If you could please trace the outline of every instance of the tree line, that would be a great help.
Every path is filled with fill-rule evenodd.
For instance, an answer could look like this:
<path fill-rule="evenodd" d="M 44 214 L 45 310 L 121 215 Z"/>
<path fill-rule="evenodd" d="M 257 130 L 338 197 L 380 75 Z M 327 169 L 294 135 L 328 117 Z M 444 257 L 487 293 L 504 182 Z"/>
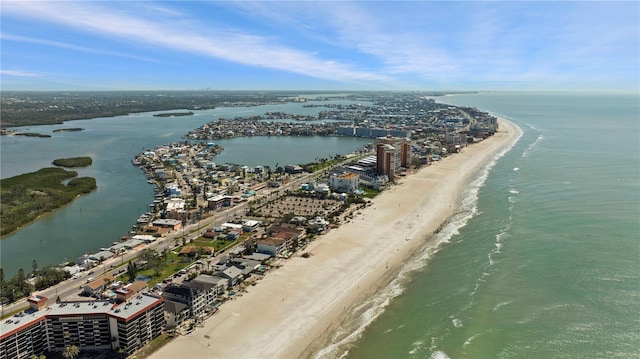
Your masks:
<path fill-rule="evenodd" d="M 55 285 L 71 277 L 70 273 L 63 269 L 49 265 L 39 269 L 36 259 L 32 261 L 32 272 L 29 274 L 25 273 L 24 269 L 20 268 L 16 274 L 12 278 L 7 280 L 5 277 L 4 269 L 0 267 L 0 303 L 5 304 L 14 302 L 22 298 L 27 297 L 35 290 L 42 290 Z M 29 282 L 29 277 L 33 278 L 34 285 Z"/>
<path fill-rule="evenodd" d="M 197 110 L 213 109 L 218 106 L 231 106 L 235 104 L 248 105 L 255 105 L 282 101 L 282 94 L 276 93 L 256 93 L 240 91 L 174 91 L 152 92 L 144 91 L 84 92 L 38 92 L 4 91 L 0 97 L 0 117 L 2 117 L 2 127 L 10 127 L 46 124 L 59 124 L 64 121 L 102 117 L 110 117 L 142 112 L 172 110 L 178 109 Z"/>

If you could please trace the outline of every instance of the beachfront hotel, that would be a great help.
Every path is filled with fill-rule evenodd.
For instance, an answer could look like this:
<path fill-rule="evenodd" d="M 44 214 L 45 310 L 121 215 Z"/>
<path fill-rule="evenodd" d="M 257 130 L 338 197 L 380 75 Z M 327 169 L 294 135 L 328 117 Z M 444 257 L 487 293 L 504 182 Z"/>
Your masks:
<path fill-rule="evenodd" d="M 410 141 L 404 138 L 390 137 L 386 137 L 378 138 L 375 145 L 376 153 L 376 171 L 378 175 L 384 175 L 388 176 L 389 181 L 393 181 L 395 176 L 396 171 L 402 167 L 407 168 L 410 166 L 411 161 L 411 146 Z"/>
<path fill-rule="evenodd" d="M 0 322 L 0 359 L 19 359 L 50 352 L 61 352 L 66 346 L 75 345 L 81 350 L 114 350 L 124 347 L 128 356 L 162 333 L 165 325 L 164 314 L 164 298 L 144 293 L 132 298 L 128 301 L 118 304 L 107 301 L 63 302 L 47 306 L 47 298 L 37 295 L 28 299 L 30 306 L 28 310 Z"/>

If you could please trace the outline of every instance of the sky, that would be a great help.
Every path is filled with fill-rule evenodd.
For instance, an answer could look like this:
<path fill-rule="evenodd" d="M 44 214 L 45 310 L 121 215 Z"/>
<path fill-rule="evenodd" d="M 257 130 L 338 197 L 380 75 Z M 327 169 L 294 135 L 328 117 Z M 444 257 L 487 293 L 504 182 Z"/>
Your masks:
<path fill-rule="evenodd" d="M 0 85 L 2 90 L 427 90 L 439 91 L 564 90 L 640 91 L 640 1 L 634 1 L 494 1 L 488 2 L 466 1 L 232 1 L 2 1 L 0 5 Z"/>

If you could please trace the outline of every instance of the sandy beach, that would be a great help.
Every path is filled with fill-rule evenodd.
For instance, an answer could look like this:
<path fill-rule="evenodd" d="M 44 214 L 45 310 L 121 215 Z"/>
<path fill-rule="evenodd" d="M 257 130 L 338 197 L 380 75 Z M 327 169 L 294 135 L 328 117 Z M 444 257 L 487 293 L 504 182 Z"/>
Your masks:
<path fill-rule="evenodd" d="M 462 152 L 448 157 L 402 179 L 374 199 L 372 204 L 364 209 L 349 222 L 316 239 L 304 250 L 312 254 L 309 258 L 294 257 L 284 262 L 282 267 L 274 270 L 242 296 L 226 302 L 204 325 L 189 335 L 179 337 L 152 355 L 156 359 L 188 357 L 193 358 L 310 358 L 325 346 L 330 335 L 339 327 L 350 310 L 389 282 L 412 255 L 423 245 L 426 238 L 437 230 L 457 209 L 463 190 L 475 173 L 516 138 L 518 132 L 512 124 L 500 119 L 499 131 L 489 139 L 464 148 Z"/>

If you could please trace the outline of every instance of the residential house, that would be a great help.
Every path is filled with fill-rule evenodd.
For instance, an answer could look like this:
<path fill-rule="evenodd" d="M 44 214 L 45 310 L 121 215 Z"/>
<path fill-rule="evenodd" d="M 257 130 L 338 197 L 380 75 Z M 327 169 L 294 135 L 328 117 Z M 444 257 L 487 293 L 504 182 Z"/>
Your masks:
<path fill-rule="evenodd" d="M 242 279 L 242 270 L 234 266 L 231 266 L 217 274 L 224 278 L 226 278 L 229 280 L 229 284 L 231 287 L 237 285 Z"/>
<path fill-rule="evenodd" d="M 101 292 L 105 290 L 109 284 L 113 282 L 116 278 L 111 275 L 105 275 L 101 277 L 86 284 L 82 288 L 84 294 L 91 296 L 98 296 Z"/>
<path fill-rule="evenodd" d="M 140 293 L 148 289 L 148 284 L 143 281 L 136 281 L 128 285 L 120 288 L 115 291 L 116 295 L 116 302 L 124 302 L 129 300 Z"/>

